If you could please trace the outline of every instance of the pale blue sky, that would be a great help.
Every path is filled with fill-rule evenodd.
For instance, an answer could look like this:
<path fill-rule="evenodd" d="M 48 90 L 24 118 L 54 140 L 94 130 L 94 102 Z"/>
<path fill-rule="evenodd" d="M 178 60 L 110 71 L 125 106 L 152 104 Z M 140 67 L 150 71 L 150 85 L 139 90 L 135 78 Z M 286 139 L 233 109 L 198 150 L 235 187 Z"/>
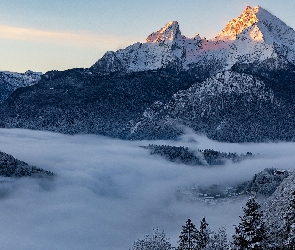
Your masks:
<path fill-rule="evenodd" d="M 146 37 L 151 33 L 158 30 L 168 22 L 174 20 L 178 21 L 183 35 L 192 36 L 197 33 L 208 38 L 212 38 L 223 29 L 227 22 L 236 17 L 249 5 L 253 7 L 259 5 L 271 12 L 294 29 L 295 25 L 295 20 L 294 16 L 295 4 L 294 0 L 184 0 L 151 0 L 147 1 L 139 0 L 70 0 L 0 0 L 0 70 L 23 72 L 28 69 L 44 72 L 55 69 L 62 70 L 75 67 L 88 67 L 95 63 L 107 50 L 116 50 L 138 41 L 143 43 Z"/>

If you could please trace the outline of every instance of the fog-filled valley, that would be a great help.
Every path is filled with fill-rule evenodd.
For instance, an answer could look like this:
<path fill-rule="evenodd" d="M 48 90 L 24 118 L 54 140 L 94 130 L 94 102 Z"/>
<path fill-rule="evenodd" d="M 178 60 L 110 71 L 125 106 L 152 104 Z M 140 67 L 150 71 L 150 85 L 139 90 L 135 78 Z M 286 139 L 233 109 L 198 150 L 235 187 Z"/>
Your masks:
<path fill-rule="evenodd" d="M 148 2 L 144 9 L 142 3 L 137 6 L 124 2 L 124 8 L 118 3 L 108 3 L 110 9 L 83 3 L 72 4 L 70 9 L 60 1 L 43 7 L 33 1 L 22 6 L 8 0 L 7 9 L 1 8 L 5 20 L 10 14 L 12 19 L 7 19 L 0 28 L 4 33 L 0 41 L 9 40 L 9 47 L 18 41 L 16 48 L 9 52 L 8 47 L 2 46 L 5 51 L 3 67 L 12 59 L 13 71 L 21 63 L 26 73 L 0 71 L 0 248 L 6 250 L 295 250 L 295 30 L 285 22 L 285 13 L 278 10 L 290 10 L 290 3 L 264 4 L 267 9 L 259 5 L 253 7 L 244 4 L 219 4 L 216 0 L 213 5 L 204 0 L 204 5 L 195 1 L 186 5 L 164 3 L 162 8 Z M 50 67 L 45 61 L 61 50 L 54 49 L 54 52 L 40 45 L 43 36 L 45 44 L 52 46 L 52 42 L 64 50 L 73 42 L 83 46 L 78 50 L 72 47 L 70 53 L 79 61 L 81 50 L 89 49 L 88 39 L 96 37 L 95 48 L 100 47 L 100 41 L 112 44 L 113 39 L 125 44 L 123 37 L 113 32 L 117 29 L 131 42 L 109 50 L 102 57 L 91 55 L 97 58 L 90 64 L 57 70 L 63 61 L 56 58 L 48 72 L 39 72 L 39 66 Z M 198 21 L 188 21 L 195 30 L 193 36 L 185 35 L 186 29 L 182 29 L 183 17 L 187 22 L 191 16 L 198 17 Z M 217 12 L 223 14 L 222 29 L 213 34 L 213 25 L 222 25 L 213 8 L 218 6 Z M 38 68 L 31 67 L 24 59 L 37 60 Z M 245 5 L 240 15 L 233 18 L 235 8 Z M 42 25 L 41 20 L 59 22 L 52 26 Z M 202 26 L 212 35 L 206 38 L 199 28 Z M 149 31 L 145 40 L 138 37 L 147 28 Z M 148 6 L 153 14 L 145 19 L 141 11 L 148 13 Z M 120 15 L 110 15 L 117 5 Z M 34 48 L 42 47 L 42 53 L 34 53 Z M 85 17 L 95 15 L 93 20 L 99 27 Z M 71 22 L 67 15 L 75 18 L 78 23 Z M 145 20 L 145 25 L 140 24 L 139 19 Z M 207 17 L 203 24 L 201 16 Z M 114 26 L 111 25 L 112 20 L 117 20 Z M 88 23 L 82 29 L 82 22 Z M 30 41 L 30 47 L 23 46 Z"/>
<path fill-rule="evenodd" d="M 0 206 L 1 233 L 0 240 L 2 249 L 130 249 L 135 240 L 151 233 L 153 228 L 157 227 L 164 230 L 172 245 L 177 246 L 178 237 L 182 226 L 189 217 L 197 226 L 204 215 L 211 229 L 216 230 L 222 226 L 226 226 L 228 237 L 234 233 L 234 227 L 238 222 L 248 196 L 241 196 L 211 204 L 204 202 L 177 198 L 177 190 L 186 190 L 195 186 L 209 186 L 213 184 L 231 186 L 251 179 L 253 175 L 267 168 L 294 169 L 294 157 L 295 143 L 222 143 L 210 140 L 204 136 L 188 133 L 176 141 L 127 141 L 109 138 L 97 135 L 65 135 L 56 133 L 16 129 L 0 129 L 0 150 L 32 165 L 51 171 L 56 174 L 53 179 L 37 178 L 3 179 L 0 184 L 1 201 Z M 192 150 L 203 149 L 212 149 L 224 152 L 235 152 L 241 155 L 251 151 L 255 157 L 234 164 L 229 162 L 224 165 L 212 166 L 191 166 L 169 161 L 158 155 L 151 155 L 149 151 L 141 147 L 152 143 L 187 147 Z"/>

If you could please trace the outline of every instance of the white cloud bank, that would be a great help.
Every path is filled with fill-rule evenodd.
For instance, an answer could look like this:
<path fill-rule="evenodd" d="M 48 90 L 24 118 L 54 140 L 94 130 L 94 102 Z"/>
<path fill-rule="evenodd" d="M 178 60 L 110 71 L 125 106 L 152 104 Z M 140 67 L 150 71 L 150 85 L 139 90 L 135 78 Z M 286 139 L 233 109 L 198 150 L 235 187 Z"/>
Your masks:
<path fill-rule="evenodd" d="M 0 129 L 0 150 L 28 163 L 54 172 L 58 175 L 53 182 L 30 179 L 21 179 L 8 184 L 0 183 L 0 190 L 4 197 L 0 199 L 0 241 L 1 249 L 28 250 L 41 249 L 46 250 L 89 249 L 119 250 L 131 248 L 133 241 L 152 231 L 152 227 L 159 227 L 165 230 L 167 237 L 171 237 L 171 242 L 175 245 L 182 226 L 189 217 L 198 227 L 200 219 L 205 215 L 210 227 L 215 229 L 226 224 L 228 229 L 232 231 L 232 225 L 238 222 L 244 200 L 228 204 L 221 204 L 215 207 L 197 203 L 180 202 L 176 200 L 175 193 L 178 187 L 187 187 L 197 184 L 232 183 L 250 179 L 256 173 L 267 167 L 294 168 L 294 158 L 295 143 L 249 144 L 234 144 L 213 142 L 204 137 L 193 135 L 187 136 L 177 142 L 166 141 L 165 144 L 188 146 L 192 148 L 212 148 L 221 151 L 243 153 L 249 151 L 262 154 L 259 159 L 245 161 L 239 164 L 231 164 L 214 168 L 194 167 L 168 162 L 159 157 L 149 155 L 148 151 L 137 146 L 152 143 L 144 141 L 124 141 L 93 135 L 80 135 L 72 136 L 46 132 L 15 129 Z"/>
<path fill-rule="evenodd" d="M 0 64 L 0 70 L 19 72 L 24 72 L 29 69 L 35 71 L 39 71 L 44 73 L 50 70 L 65 70 L 70 68 L 85 67 L 89 67 L 92 65 L 108 51 L 115 51 L 124 48 L 133 43 L 138 42 L 141 38 L 128 36 L 102 33 L 104 34 L 87 31 L 61 31 L 47 30 L 0 25 L 0 53 L 2 58 L 5 58 L 5 66 Z"/>
<path fill-rule="evenodd" d="M 18 41 L 40 43 L 47 44 L 51 44 L 68 47 L 69 46 L 88 48 L 90 47 L 94 49 L 98 48 L 102 50 L 115 50 L 119 48 L 123 48 L 129 45 L 134 42 L 134 38 L 113 35 L 111 34 L 97 34 L 86 31 L 75 32 L 57 31 L 28 28 L 12 26 L 0 25 L 0 39 L 6 39 Z"/>

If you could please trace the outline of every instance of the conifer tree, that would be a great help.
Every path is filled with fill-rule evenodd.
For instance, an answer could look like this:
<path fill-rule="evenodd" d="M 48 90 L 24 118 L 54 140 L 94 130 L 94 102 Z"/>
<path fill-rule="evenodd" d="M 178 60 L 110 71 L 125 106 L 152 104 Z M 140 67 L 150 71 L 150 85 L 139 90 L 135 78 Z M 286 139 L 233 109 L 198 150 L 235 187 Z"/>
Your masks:
<path fill-rule="evenodd" d="M 214 235 L 215 242 L 215 246 L 214 249 L 217 250 L 224 250 L 229 249 L 229 243 L 227 239 L 227 235 L 225 227 L 222 227 L 218 229 L 218 233 Z"/>
<path fill-rule="evenodd" d="M 208 249 L 220 250 L 225 250 L 230 249 L 229 243 L 227 239 L 227 235 L 225 227 L 221 227 L 220 229 L 219 227 L 218 233 L 214 233 L 213 237 L 211 237 Z"/>
<path fill-rule="evenodd" d="M 263 242 L 265 237 L 265 233 L 264 226 L 262 218 L 262 214 L 260 211 L 260 206 L 257 202 L 254 197 L 250 197 L 246 204 L 246 208 L 243 208 L 244 214 L 241 218 L 241 221 L 238 226 L 235 227 L 236 234 L 233 236 L 234 240 L 234 244 L 239 250 L 256 249 L 263 249 Z"/>
<path fill-rule="evenodd" d="M 195 226 L 191 221 L 189 218 L 186 222 L 186 223 L 183 227 L 182 225 L 182 230 L 180 235 L 179 238 L 179 243 L 178 250 L 194 250 L 198 249 L 197 241 L 198 231 Z"/>
<path fill-rule="evenodd" d="M 166 238 L 164 231 L 160 231 L 157 227 L 156 229 L 153 229 L 153 235 L 151 236 L 147 235 L 146 234 L 144 239 L 139 239 L 135 241 L 131 250 L 171 250 L 172 248 L 168 238 Z"/>
<path fill-rule="evenodd" d="M 208 227 L 208 223 L 206 221 L 204 216 L 200 223 L 200 229 L 198 233 L 197 238 L 198 248 L 201 249 L 205 249 L 208 244 L 210 240 L 209 231 L 210 231 Z"/>

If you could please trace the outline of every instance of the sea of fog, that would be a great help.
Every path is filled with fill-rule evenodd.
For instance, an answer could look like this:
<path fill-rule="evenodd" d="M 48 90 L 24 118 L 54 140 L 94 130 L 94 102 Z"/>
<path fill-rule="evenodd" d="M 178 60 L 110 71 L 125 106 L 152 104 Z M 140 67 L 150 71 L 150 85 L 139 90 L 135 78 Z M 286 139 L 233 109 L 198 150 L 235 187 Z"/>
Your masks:
<path fill-rule="evenodd" d="M 152 233 L 152 228 L 157 227 L 164 230 L 172 245 L 176 246 L 181 227 L 189 217 L 198 228 L 201 219 L 204 215 L 210 227 L 215 230 L 222 226 L 226 226 L 229 235 L 234 232 L 233 225 L 237 224 L 242 213 L 241 207 L 245 205 L 245 198 L 229 202 L 223 202 L 214 206 L 199 202 L 180 201 L 176 197 L 177 190 L 199 185 L 222 184 L 229 186 L 252 178 L 254 174 L 266 168 L 293 169 L 295 164 L 295 143 L 247 143 L 243 144 L 214 142 L 205 137 L 191 133 L 184 136 L 177 141 L 124 141 L 96 135 L 66 135 L 55 133 L 16 129 L 0 129 L 0 150 L 32 165 L 52 171 L 57 174 L 54 180 L 23 178 L 10 182 L 0 182 L 0 249 L 42 250 L 93 249 L 116 250 L 130 249 L 135 240 Z M 148 150 L 138 147 L 149 143 L 184 146 L 194 149 L 212 149 L 224 152 L 231 152 L 260 154 L 257 158 L 238 163 L 215 167 L 198 167 L 169 162 L 159 156 L 151 155 Z"/>

